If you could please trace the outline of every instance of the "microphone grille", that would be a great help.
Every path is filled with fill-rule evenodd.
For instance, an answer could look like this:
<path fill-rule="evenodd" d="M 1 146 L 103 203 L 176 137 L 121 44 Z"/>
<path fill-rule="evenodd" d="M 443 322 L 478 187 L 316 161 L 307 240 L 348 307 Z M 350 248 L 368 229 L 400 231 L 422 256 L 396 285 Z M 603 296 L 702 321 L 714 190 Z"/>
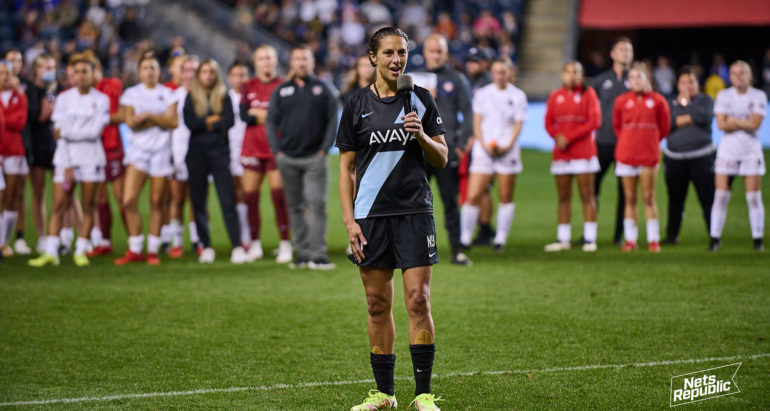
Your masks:
<path fill-rule="evenodd" d="M 397 78 L 397 87 L 398 91 L 406 91 L 404 90 L 412 91 L 414 88 L 414 81 L 411 75 L 407 74 L 403 74 Z"/>

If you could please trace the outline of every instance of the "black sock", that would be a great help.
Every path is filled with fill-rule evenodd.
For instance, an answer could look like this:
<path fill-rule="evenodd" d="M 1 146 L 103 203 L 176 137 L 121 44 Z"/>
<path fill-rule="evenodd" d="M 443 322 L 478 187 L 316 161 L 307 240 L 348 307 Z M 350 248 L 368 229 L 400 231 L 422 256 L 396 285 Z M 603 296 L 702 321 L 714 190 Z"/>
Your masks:
<path fill-rule="evenodd" d="M 435 351 L 435 344 L 421 345 L 409 345 L 412 360 L 416 386 L 415 395 L 426 393 L 431 393 L 430 384 Z"/>
<path fill-rule="evenodd" d="M 396 358 L 395 354 L 378 354 L 370 353 L 370 360 L 378 391 L 379 391 L 388 395 L 394 395 L 394 371 Z"/>
<path fill-rule="evenodd" d="M 17 230 L 16 232 L 16 236 L 17 240 L 19 239 L 23 239 L 24 235 L 24 231 L 23 229 L 21 230 Z"/>
<path fill-rule="evenodd" d="M 488 223 L 481 223 L 480 226 L 480 233 L 487 235 L 493 232 L 490 224 Z"/>

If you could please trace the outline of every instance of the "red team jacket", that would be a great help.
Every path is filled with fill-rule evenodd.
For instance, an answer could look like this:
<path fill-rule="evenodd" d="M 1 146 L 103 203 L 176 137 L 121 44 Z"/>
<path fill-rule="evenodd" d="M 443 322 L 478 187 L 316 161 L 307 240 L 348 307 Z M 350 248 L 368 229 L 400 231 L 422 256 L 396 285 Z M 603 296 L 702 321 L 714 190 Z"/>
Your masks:
<path fill-rule="evenodd" d="M 118 160 L 122 159 L 124 155 L 122 143 L 117 124 L 109 124 L 104 127 L 102 134 L 102 142 L 106 157 L 108 161 L 113 160 Z M 123 89 L 121 80 L 117 78 L 103 78 L 95 88 L 109 97 L 110 105 L 110 114 L 116 113 L 119 108 L 119 101 Z"/>
<path fill-rule="evenodd" d="M 18 90 L 14 88 L 9 102 L 8 106 L 3 107 L 5 122 L 4 133 L 2 141 L 0 141 L 0 156 L 25 156 L 25 149 L 22 138 L 22 131 L 24 130 L 27 120 L 28 108 L 26 95 Z"/>
<path fill-rule="evenodd" d="M 277 77 L 269 83 L 264 83 L 257 78 L 252 79 L 243 85 L 241 92 L 242 99 L 241 104 L 241 110 L 245 107 L 251 108 L 256 107 L 267 109 L 269 105 L 270 96 L 273 90 L 284 81 L 281 77 Z M 260 159 L 272 159 L 273 155 L 268 142 L 266 134 L 266 128 L 264 124 L 247 124 L 242 149 L 241 156 L 246 157 L 252 157 Z"/>
<path fill-rule="evenodd" d="M 563 134 L 570 143 L 565 150 L 561 150 L 558 146 L 554 146 L 553 153 L 553 160 L 588 159 L 597 155 L 597 149 L 595 141 L 595 130 L 601 126 L 601 112 L 596 92 L 591 88 L 585 88 L 581 86 L 571 91 L 563 87 L 551 93 L 547 102 L 545 118 L 545 129 L 554 140 L 558 134 Z"/>
<path fill-rule="evenodd" d="M 617 144 L 615 152 L 615 160 L 628 165 L 654 167 L 660 162 L 660 141 L 669 134 L 671 126 L 671 116 L 667 101 L 662 95 L 651 91 L 638 95 L 631 90 L 617 97 L 614 104 L 613 117 L 613 128 L 617 138 Z"/>
<path fill-rule="evenodd" d="M 5 120 L 4 111 L 2 106 L 0 103 L 0 146 L 2 146 L 5 134 Z M 2 156 L 0 156 L 0 167 L 2 167 Z"/>

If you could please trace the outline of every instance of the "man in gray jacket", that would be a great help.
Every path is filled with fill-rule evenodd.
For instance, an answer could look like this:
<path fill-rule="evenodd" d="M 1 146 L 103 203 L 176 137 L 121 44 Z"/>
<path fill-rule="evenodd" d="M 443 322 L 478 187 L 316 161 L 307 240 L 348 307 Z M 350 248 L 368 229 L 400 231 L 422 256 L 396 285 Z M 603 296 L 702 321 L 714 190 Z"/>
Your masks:
<path fill-rule="evenodd" d="M 327 219 L 326 206 L 328 187 L 328 166 L 327 153 L 336 136 L 338 103 L 336 90 L 313 75 L 314 61 L 312 51 L 305 46 L 296 46 L 291 50 L 288 81 L 276 87 L 271 96 L 267 115 L 266 130 L 268 139 L 282 177 L 290 214 L 290 223 L 298 256 L 289 268 L 333 269 L 335 265 L 329 261 L 327 251 L 326 227 Z"/>

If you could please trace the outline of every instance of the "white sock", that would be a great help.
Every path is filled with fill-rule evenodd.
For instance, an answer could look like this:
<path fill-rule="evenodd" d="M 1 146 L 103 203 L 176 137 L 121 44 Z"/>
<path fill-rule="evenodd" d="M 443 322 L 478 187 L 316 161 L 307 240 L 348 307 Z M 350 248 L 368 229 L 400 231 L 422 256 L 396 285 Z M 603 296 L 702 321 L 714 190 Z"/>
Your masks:
<path fill-rule="evenodd" d="M 713 238 L 721 238 L 722 233 L 727 211 L 727 209 L 731 194 L 730 190 L 716 190 L 711 214 L 710 235 Z"/>
<path fill-rule="evenodd" d="M 479 207 L 466 204 L 461 207 L 461 231 L 460 240 L 463 245 L 471 245 L 473 233 L 477 223 L 480 211 Z"/>
<path fill-rule="evenodd" d="M 78 237 L 76 242 L 75 255 L 84 254 L 86 253 L 88 249 L 90 244 L 88 239 L 83 237 Z"/>
<path fill-rule="evenodd" d="M 60 239 L 59 236 L 47 236 L 45 244 L 45 253 L 54 256 L 58 256 L 60 243 Z"/>
<path fill-rule="evenodd" d="M 497 215 L 497 230 L 494 241 L 495 244 L 505 245 L 511 227 L 514 219 L 515 203 L 511 202 L 512 203 L 499 204 Z"/>
<path fill-rule="evenodd" d="M 188 225 L 189 230 L 189 234 L 191 243 L 199 243 L 200 241 L 197 230 L 197 227 L 194 221 L 190 221 Z"/>
<path fill-rule="evenodd" d="M 171 233 L 171 243 L 172 247 L 178 247 L 182 246 L 183 240 L 183 233 L 184 229 L 181 223 L 178 219 L 172 219 L 169 225 L 169 229 Z"/>
<path fill-rule="evenodd" d="M 248 217 L 248 207 L 246 203 L 236 203 L 236 209 L 238 216 L 239 224 L 240 222 L 241 242 L 243 244 L 249 244 L 251 237 L 249 226 Z"/>
<path fill-rule="evenodd" d="M 571 226 L 568 222 L 567 224 L 558 224 L 557 229 L 557 241 L 560 243 L 569 243 L 571 238 Z"/>
<path fill-rule="evenodd" d="M 650 219 L 646 221 L 646 235 L 648 244 L 652 242 L 660 242 L 660 236 L 659 221 L 656 219 Z"/>
<path fill-rule="evenodd" d="M 112 245 L 111 240 L 107 239 L 102 239 L 101 243 L 101 246 L 106 247 L 111 247 Z"/>
<path fill-rule="evenodd" d="M 171 242 L 171 234 L 170 225 L 166 224 L 167 225 L 162 225 L 160 235 L 160 239 L 161 243 L 165 244 Z"/>
<path fill-rule="evenodd" d="M 5 245 L 7 240 L 6 229 L 6 224 L 5 217 L 4 213 L 0 213 L 0 246 L 1 246 Z"/>
<path fill-rule="evenodd" d="M 141 254 L 143 249 L 144 241 L 144 236 L 140 234 L 141 235 L 135 236 L 130 236 L 128 239 L 129 249 L 132 253 L 137 254 Z"/>
<path fill-rule="evenodd" d="M 761 191 L 754 191 L 752 192 L 746 192 L 746 198 L 748 206 L 750 224 L 751 228 L 752 236 L 755 239 L 762 239 L 764 232 L 764 207 L 761 195 Z"/>
<path fill-rule="evenodd" d="M 149 254 L 157 254 L 160 247 L 161 241 L 161 237 L 150 234 L 147 238 L 147 250 Z"/>
<path fill-rule="evenodd" d="M 71 247 L 73 241 L 75 237 L 74 231 L 72 227 L 61 228 L 59 235 L 62 246 L 63 245 L 68 248 Z"/>
<path fill-rule="evenodd" d="M 5 233 L 5 238 L 6 242 L 11 243 L 12 235 L 15 229 L 18 218 L 18 211 L 10 211 L 6 210 L 4 213 L 6 222 Z"/>
<path fill-rule="evenodd" d="M 584 240 L 588 243 L 596 243 L 597 239 L 597 222 L 584 222 Z"/>
<path fill-rule="evenodd" d="M 635 223 L 633 219 L 627 218 L 623 220 L 624 234 L 625 240 L 635 243 L 637 242 L 638 234 L 638 228 Z"/>
<path fill-rule="evenodd" d="M 91 242 L 95 247 L 103 245 L 104 240 L 103 237 L 101 229 L 98 227 L 94 226 L 92 229 L 90 234 Z"/>

